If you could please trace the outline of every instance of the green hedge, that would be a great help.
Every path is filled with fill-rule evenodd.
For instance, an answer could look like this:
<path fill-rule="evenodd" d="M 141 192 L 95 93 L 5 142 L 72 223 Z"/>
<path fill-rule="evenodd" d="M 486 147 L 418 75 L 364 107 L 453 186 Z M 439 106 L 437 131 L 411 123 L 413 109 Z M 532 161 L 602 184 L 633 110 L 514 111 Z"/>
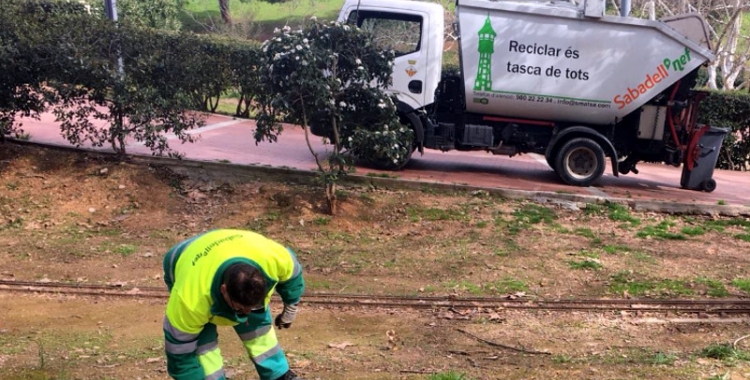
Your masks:
<path fill-rule="evenodd" d="M 15 0 L 4 0 L 4 9 L 0 16 L 0 136 L 23 132 L 14 122 L 17 115 L 32 116 L 52 108 L 63 123 L 63 134 L 75 145 L 88 140 L 95 144 L 124 140 L 124 134 L 132 134 L 136 139 L 161 152 L 166 142 L 160 138 L 170 127 L 177 135 L 196 124 L 179 116 L 181 112 L 193 109 L 215 111 L 220 95 L 231 91 L 241 94 L 237 109 L 238 115 L 248 116 L 250 104 L 257 94 L 257 71 L 260 57 L 259 44 L 249 41 L 146 28 L 125 20 L 117 25 L 96 12 L 89 12 L 77 3 Z M 84 121 L 84 116 L 106 120 L 121 129 L 106 136 Z M 108 108 L 112 116 L 99 112 L 91 105 Z"/>
<path fill-rule="evenodd" d="M 709 93 L 708 97 L 702 100 L 699 110 L 698 122 L 716 127 L 729 129 L 730 131 L 725 139 L 718 161 L 717 167 L 722 169 L 750 171 L 750 94 L 737 92 L 722 92 L 716 91 Z"/>

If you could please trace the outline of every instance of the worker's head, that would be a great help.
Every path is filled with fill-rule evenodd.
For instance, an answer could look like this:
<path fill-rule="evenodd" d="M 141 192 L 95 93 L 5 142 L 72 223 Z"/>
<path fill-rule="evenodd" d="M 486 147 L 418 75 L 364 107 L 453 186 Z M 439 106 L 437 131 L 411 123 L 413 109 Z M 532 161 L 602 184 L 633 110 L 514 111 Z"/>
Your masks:
<path fill-rule="evenodd" d="M 227 303 L 234 311 L 239 316 L 244 316 L 248 314 L 253 310 L 263 308 L 266 295 L 266 281 L 264 275 L 255 267 L 246 263 L 237 263 L 229 266 L 225 271 L 223 275 L 223 282 L 220 289 Z"/>

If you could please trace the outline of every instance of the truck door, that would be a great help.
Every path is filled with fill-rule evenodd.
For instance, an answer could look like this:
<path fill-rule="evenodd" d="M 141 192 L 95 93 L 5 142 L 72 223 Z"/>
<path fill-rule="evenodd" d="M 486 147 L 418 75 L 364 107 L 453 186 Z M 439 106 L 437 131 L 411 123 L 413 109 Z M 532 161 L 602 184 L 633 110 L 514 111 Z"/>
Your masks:
<path fill-rule="evenodd" d="M 394 66 L 392 78 L 392 85 L 389 89 L 397 95 L 400 100 L 415 109 L 422 108 L 426 103 L 426 96 L 430 88 L 435 86 L 426 82 L 427 74 L 427 64 L 425 56 L 429 41 L 422 34 L 424 18 L 419 12 L 413 13 L 405 13 L 400 9 L 398 13 L 378 10 L 355 9 L 348 15 L 347 22 L 351 24 L 355 24 L 362 29 L 372 33 L 378 47 L 384 50 L 393 50 L 395 54 Z"/>

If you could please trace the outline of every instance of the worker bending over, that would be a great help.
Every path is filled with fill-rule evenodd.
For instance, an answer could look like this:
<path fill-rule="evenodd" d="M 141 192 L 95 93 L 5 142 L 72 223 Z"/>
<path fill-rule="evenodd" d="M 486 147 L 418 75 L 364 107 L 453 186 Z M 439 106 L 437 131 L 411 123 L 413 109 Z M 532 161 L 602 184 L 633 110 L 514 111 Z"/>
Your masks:
<path fill-rule="evenodd" d="M 293 251 L 272 240 L 251 231 L 223 229 L 208 232 L 180 242 L 168 251 L 163 261 L 164 279 L 170 292 L 163 324 L 168 373 L 174 380 L 225 379 L 222 356 L 218 344 L 217 325 L 233 326 L 253 362 L 261 380 L 302 380 L 291 371 L 284 353 L 279 344 L 272 323 L 269 304 L 274 289 L 278 292 L 284 304 L 283 312 L 276 317 L 275 324 L 278 328 L 289 328 L 295 318 L 304 288 L 302 269 Z"/>

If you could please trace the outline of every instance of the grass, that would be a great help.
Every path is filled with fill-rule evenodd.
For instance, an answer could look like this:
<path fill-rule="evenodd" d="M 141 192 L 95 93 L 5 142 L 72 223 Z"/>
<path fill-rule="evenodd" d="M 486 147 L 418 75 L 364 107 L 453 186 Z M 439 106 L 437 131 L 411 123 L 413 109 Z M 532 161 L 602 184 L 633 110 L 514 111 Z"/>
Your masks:
<path fill-rule="evenodd" d="M 610 202 L 606 202 L 605 206 L 608 211 L 608 216 L 611 220 L 616 221 L 625 222 L 633 226 L 637 226 L 641 224 L 640 219 L 632 216 L 628 207 L 617 203 Z"/>
<path fill-rule="evenodd" d="M 580 228 L 577 228 L 572 232 L 576 235 L 586 237 L 591 239 L 596 238 L 596 236 L 592 230 L 589 228 L 584 227 Z"/>
<path fill-rule="evenodd" d="M 750 293 L 750 278 L 737 278 L 732 281 L 732 285 L 747 293 Z"/>
<path fill-rule="evenodd" d="M 533 204 L 524 204 L 521 208 L 514 211 L 513 215 L 516 221 L 523 224 L 537 224 L 541 223 L 548 224 L 553 224 L 557 217 L 554 211 L 546 207 Z"/>
<path fill-rule="evenodd" d="M 129 256 L 137 251 L 137 247 L 133 245 L 125 244 L 120 244 L 115 250 L 115 252 L 125 257 Z"/>
<path fill-rule="evenodd" d="M 668 230 L 676 224 L 673 221 L 665 220 L 656 225 L 647 226 L 642 229 L 636 233 L 636 236 L 640 238 L 647 238 L 651 237 L 659 239 L 674 240 L 686 240 L 687 238 L 684 234 L 680 233 L 673 233 Z"/>
<path fill-rule="evenodd" d="M 498 293 L 502 294 L 520 292 L 526 292 L 529 290 L 527 285 L 524 281 L 506 277 L 505 278 L 498 280 L 488 284 L 488 288 L 493 290 Z"/>
<path fill-rule="evenodd" d="M 407 214 L 412 222 L 417 222 L 421 220 L 434 221 L 461 220 L 464 220 L 468 218 L 467 213 L 461 210 L 433 208 L 407 207 Z"/>
<path fill-rule="evenodd" d="M 739 361 L 750 361 L 750 353 L 735 348 L 730 344 L 711 344 L 701 350 L 698 356 L 708 358 L 720 360 L 725 362 L 732 363 Z"/>
<path fill-rule="evenodd" d="M 647 279 L 639 279 L 634 275 L 627 271 L 623 271 L 611 276 L 609 289 L 613 292 L 619 294 L 626 292 L 632 296 L 656 295 L 660 296 L 693 295 L 693 290 L 689 288 L 688 283 L 682 280 L 666 279 L 655 280 Z"/>
<path fill-rule="evenodd" d="M 446 372 L 442 372 L 430 375 L 428 379 L 431 380 L 472 380 L 464 374 L 459 372 L 451 371 Z"/>
<path fill-rule="evenodd" d="M 624 245 L 604 245 L 604 246 L 600 248 L 606 253 L 611 254 L 616 254 L 620 252 L 630 252 L 633 250 L 629 247 Z"/>
<path fill-rule="evenodd" d="M 702 235 L 706 233 L 706 231 L 703 227 L 699 226 L 693 226 L 695 227 L 687 226 L 682 228 L 681 233 L 688 236 L 697 236 Z"/>
<path fill-rule="evenodd" d="M 723 283 L 720 281 L 708 278 L 703 277 L 699 277 L 696 281 L 696 283 L 703 285 L 707 287 L 707 295 L 714 297 L 726 297 L 730 295 Z"/>
<path fill-rule="evenodd" d="M 343 0 L 292 0 L 284 2 L 244 1 L 230 1 L 230 10 L 235 30 L 240 26 L 247 28 L 246 33 L 263 29 L 270 32 L 273 28 L 288 25 L 294 28 L 298 27 L 303 21 L 315 16 L 321 21 L 335 20 L 343 4 Z M 208 27 L 215 28 L 224 26 L 220 16 L 218 2 L 210 0 L 190 0 L 186 5 L 182 20 L 184 28 L 198 32 L 204 32 Z"/>
<path fill-rule="evenodd" d="M 651 363 L 655 365 L 672 365 L 676 361 L 677 357 L 674 355 L 661 352 L 656 352 L 651 359 Z"/>
<path fill-rule="evenodd" d="M 571 269 L 584 270 L 598 270 L 603 268 L 602 264 L 596 261 L 586 259 L 579 261 L 574 260 L 568 261 L 569 266 Z"/>

